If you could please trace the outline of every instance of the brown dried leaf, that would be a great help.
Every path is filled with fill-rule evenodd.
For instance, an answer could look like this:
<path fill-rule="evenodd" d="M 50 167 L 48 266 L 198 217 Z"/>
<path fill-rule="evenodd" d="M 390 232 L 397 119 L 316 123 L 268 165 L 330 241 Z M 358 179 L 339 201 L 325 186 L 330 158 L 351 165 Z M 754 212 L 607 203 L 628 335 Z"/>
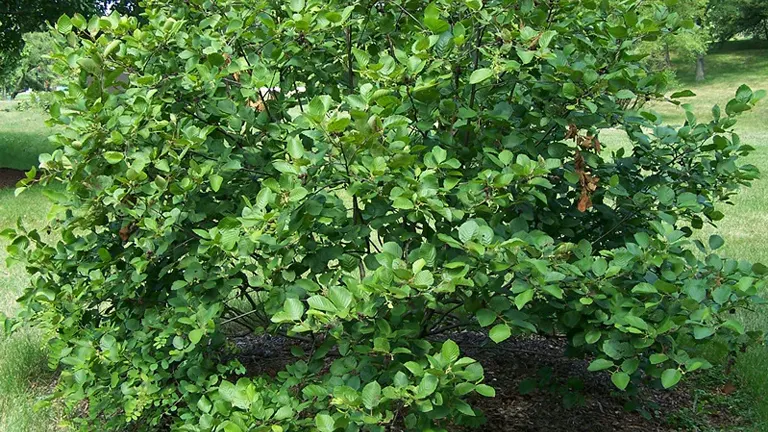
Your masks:
<path fill-rule="evenodd" d="M 586 191 L 582 191 L 581 197 L 577 205 L 578 210 L 583 213 L 584 212 L 588 209 L 592 207 L 592 203 L 590 198 Z"/>

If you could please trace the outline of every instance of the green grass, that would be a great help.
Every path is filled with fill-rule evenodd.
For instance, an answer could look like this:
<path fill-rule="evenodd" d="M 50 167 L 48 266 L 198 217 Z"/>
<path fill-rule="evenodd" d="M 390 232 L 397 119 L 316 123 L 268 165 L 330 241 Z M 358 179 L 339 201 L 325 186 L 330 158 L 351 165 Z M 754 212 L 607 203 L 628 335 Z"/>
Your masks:
<path fill-rule="evenodd" d="M 40 397 L 48 392 L 55 379 L 54 374 L 48 369 L 44 343 L 39 333 L 29 330 L 23 330 L 9 337 L 0 335 L 0 432 L 42 432 L 55 430 L 56 414 L 53 410 L 34 411 L 33 407 Z M 42 114 L 33 111 L 21 112 L 2 110 L 9 105 L 5 102 L 0 108 L 0 167 L 27 169 L 36 164 L 37 154 L 49 148 L 46 137 L 51 130 L 44 126 Z M 0 190 L 0 230 L 14 226 L 20 217 L 26 226 L 42 226 L 49 206 L 39 188 L 33 188 L 15 199 L 12 189 Z M 5 251 L 7 244 L 6 240 L 0 240 L 0 312 L 10 316 L 17 309 L 16 300 L 28 279 L 25 269 L 19 265 L 8 267 L 4 265 L 7 255 Z"/>
<path fill-rule="evenodd" d="M 764 175 L 734 199 L 734 205 L 723 208 L 726 217 L 714 228 L 705 230 L 704 236 L 717 232 L 727 240 L 722 253 L 733 258 L 768 263 L 768 100 L 763 100 L 756 109 L 741 117 L 736 129 L 744 143 L 754 146 L 755 150 L 744 162 L 756 165 Z M 739 41 L 720 47 L 705 59 L 707 80 L 701 83 L 694 83 L 694 64 L 678 65 L 678 77 L 683 88 L 691 88 L 698 96 L 685 100 L 693 106 L 694 113 L 703 120 L 711 119 L 711 107 L 718 103 L 722 109 L 741 84 L 748 84 L 753 90 L 768 89 L 768 46 L 747 41 Z M 756 347 L 740 357 L 734 370 L 742 387 L 750 396 L 740 408 L 749 415 L 754 431 L 768 431 L 768 347 Z M 668 104 L 658 103 L 652 107 L 663 115 L 665 121 L 672 124 L 681 124 L 683 120 L 683 111 Z M 764 309 L 742 317 L 750 329 L 768 330 L 768 310 Z"/>
<path fill-rule="evenodd" d="M 51 151 L 52 146 L 47 139 L 51 129 L 46 126 L 41 113 L 37 110 L 17 111 L 13 108 L 15 103 L 4 101 L 0 103 L 0 168 L 9 168 L 27 170 L 38 164 L 38 154 Z"/>

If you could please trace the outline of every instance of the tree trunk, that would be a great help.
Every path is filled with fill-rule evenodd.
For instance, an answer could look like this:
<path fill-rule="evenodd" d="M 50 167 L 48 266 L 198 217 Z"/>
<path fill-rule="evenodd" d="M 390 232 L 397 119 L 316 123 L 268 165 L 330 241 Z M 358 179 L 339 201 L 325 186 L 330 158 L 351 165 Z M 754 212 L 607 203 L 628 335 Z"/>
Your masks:
<path fill-rule="evenodd" d="M 671 56 L 670 52 L 670 48 L 668 43 L 665 43 L 665 52 L 664 52 L 666 67 L 670 69 L 672 68 Z"/>
<path fill-rule="evenodd" d="M 705 79 L 704 58 L 704 54 L 700 54 L 697 58 L 696 67 L 696 75 L 695 80 L 698 82 L 704 81 Z"/>

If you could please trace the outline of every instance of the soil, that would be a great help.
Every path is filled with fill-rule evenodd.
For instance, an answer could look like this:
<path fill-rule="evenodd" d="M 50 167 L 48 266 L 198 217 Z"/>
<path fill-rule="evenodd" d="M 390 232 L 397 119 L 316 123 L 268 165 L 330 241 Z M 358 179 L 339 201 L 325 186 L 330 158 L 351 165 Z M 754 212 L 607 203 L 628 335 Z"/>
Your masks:
<path fill-rule="evenodd" d="M 19 180 L 25 178 L 25 174 L 23 171 L 19 170 L 4 168 L 0 168 L 0 189 L 5 188 L 9 188 L 14 187 Z"/>
<path fill-rule="evenodd" d="M 480 361 L 485 370 L 485 382 L 496 389 L 496 398 L 473 396 L 469 401 L 472 406 L 480 409 L 488 422 L 477 429 L 459 426 L 448 427 L 450 432 L 466 432 L 477 430 L 484 432 L 605 432 L 612 431 L 663 432 L 682 431 L 688 428 L 673 426 L 669 420 L 694 405 L 693 388 L 679 386 L 671 392 L 646 386 L 640 389 L 639 400 L 646 414 L 624 408 L 627 400 L 611 383 L 608 374 L 587 372 L 588 361 L 564 357 L 566 344 L 563 339 L 536 337 L 513 339 L 497 345 L 480 333 L 462 332 L 447 335 L 461 347 L 462 354 Z M 238 349 L 237 357 L 251 375 L 275 375 L 294 359 L 289 350 L 295 342 L 281 337 L 259 336 L 246 336 L 232 339 Z M 727 429 L 744 420 L 737 417 L 731 418 L 726 411 L 711 413 L 715 416 L 706 420 L 708 424 Z M 539 383 L 535 389 L 524 394 L 520 385 L 532 381 Z M 717 394 L 720 389 L 709 389 Z M 574 401 L 569 408 L 567 401 Z"/>

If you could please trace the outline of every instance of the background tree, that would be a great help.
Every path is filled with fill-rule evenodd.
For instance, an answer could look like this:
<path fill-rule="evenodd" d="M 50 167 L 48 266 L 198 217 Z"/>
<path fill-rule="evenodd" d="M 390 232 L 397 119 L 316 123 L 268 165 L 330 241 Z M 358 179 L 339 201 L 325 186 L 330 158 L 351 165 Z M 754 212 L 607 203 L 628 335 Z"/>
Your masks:
<path fill-rule="evenodd" d="M 714 39 L 718 42 L 725 42 L 740 34 L 749 37 L 759 37 L 768 40 L 768 0 L 709 0 L 706 15 L 706 20 Z"/>
<path fill-rule="evenodd" d="M 20 74 L 16 69 L 20 61 L 25 42 L 24 35 L 28 33 L 44 30 L 49 23 L 55 23 L 61 15 L 65 14 L 69 15 L 80 14 L 86 17 L 103 14 L 112 10 L 129 15 L 138 15 L 140 11 L 139 0 L 54 0 L 4 0 L 0 16 L 0 83 L 5 83 L 6 87 L 17 80 Z"/>
<path fill-rule="evenodd" d="M 709 0 L 679 0 L 671 2 L 667 1 L 673 19 L 677 21 L 678 31 L 665 34 L 656 40 L 645 42 L 643 49 L 650 55 L 646 61 L 649 66 L 657 70 L 665 69 L 671 72 L 672 66 L 673 53 L 678 61 L 696 61 L 697 67 L 697 80 L 704 80 L 704 56 L 707 50 L 711 36 L 709 28 L 705 23 L 706 12 Z M 642 10 L 652 17 L 657 12 L 657 8 L 647 6 Z"/>

